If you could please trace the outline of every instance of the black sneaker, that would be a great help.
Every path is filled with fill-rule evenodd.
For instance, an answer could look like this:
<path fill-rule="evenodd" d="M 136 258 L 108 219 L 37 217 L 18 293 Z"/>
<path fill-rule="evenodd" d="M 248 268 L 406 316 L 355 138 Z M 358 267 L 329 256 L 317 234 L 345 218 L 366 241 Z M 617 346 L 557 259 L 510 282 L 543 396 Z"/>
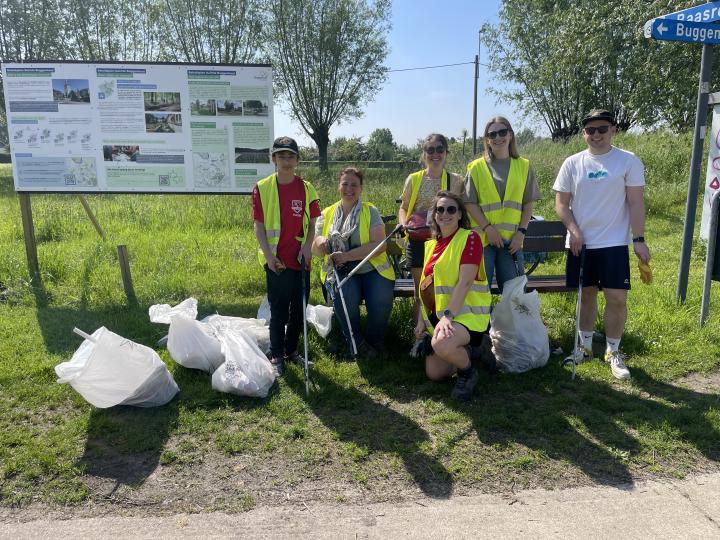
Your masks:
<path fill-rule="evenodd" d="M 304 361 L 305 363 L 304 357 L 300 355 L 296 350 L 295 352 L 285 355 L 284 359 L 285 363 L 293 363 L 299 366 L 304 367 Z M 311 366 L 314 364 L 311 360 L 308 360 L 308 365 Z"/>
<path fill-rule="evenodd" d="M 463 401 L 470 401 L 473 391 L 479 380 L 479 374 L 476 368 L 472 366 L 467 370 L 458 370 L 458 374 L 456 383 L 451 393 L 451 397 Z"/>

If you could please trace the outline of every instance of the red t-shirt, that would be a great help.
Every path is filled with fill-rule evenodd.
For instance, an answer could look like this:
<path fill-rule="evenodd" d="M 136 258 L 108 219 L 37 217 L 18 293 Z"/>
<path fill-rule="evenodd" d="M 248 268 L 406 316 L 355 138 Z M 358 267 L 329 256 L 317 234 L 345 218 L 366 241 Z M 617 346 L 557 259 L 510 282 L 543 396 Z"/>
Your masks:
<path fill-rule="evenodd" d="M 474 264 L 479 266 L 482 260 L 483 252 L 482 243 L 478 234 L 473 230 L 467 238 L 465 246 L 461 256 L 460 264 Z M 430 274 L 435 264 L 447 247 L 457 232 L 446 238 L 445 237 L 438 239 L 430 258 L 422 274 L 426 276 Z"/>
<path fill-rule="evenodd" d="M 478 234 L 473 231 L 467 238 L 466 243 L 461 256 L 460 264 L 474 264 L 479 266 L 482 260 L 483 252 L 482 243 Z M 447 238 L 439 238 L 430 257 L 423 271 L 423 276 L 427 276 L 431 274 L 436 263 L 454 237 L 457 231 Z M 435 312 L 434 301 L 432 306 L 426 306 L 432 316 Z"/>
<path fill-rule="evenodd" d="M 297 259 L 300 251 L 301 243 L 295 238 L 303 236 L 303 218 L 305 210 L 305 190 L 303 181 L 299 176 L 295 176 L 291 182 L 287 184 L 277 183 L 279 202 L 281 228 L 277 251 L 277 255 L 288 269 L 300 270 L 300 265 Z M 258 189 L 256 184 L 252 192 L 253 220 L 264 224 L 264 214 Z M 311 219 L 319 217 L 320 213 L 319 200 L 310 201 L 309 215 Z"/>

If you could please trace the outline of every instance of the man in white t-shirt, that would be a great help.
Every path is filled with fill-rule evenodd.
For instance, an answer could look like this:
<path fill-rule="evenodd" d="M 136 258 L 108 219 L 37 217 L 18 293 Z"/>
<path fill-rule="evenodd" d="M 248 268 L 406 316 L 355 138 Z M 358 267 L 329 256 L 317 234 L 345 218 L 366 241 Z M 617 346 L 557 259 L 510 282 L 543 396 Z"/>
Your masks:
<path fill-rule="evenodd" d="M 555 210 L 568 230 L 566 273 L 567 287 L 578 288 L 582 251 L 584 247 L 583 283 L 579 330 L 584 350 L 574 352 L 578 363 L 592 358 L 592 340 L 594 323 L 597 316 L 597 297 L 599 289 L 603 291 L 606 305 L 603 319 L 607 342 L 605 359 L 610 365 L 612 373 L 617 379 L 627 379 L 631 377 L 619 348 L 627 315 L 627 292 L 630 288 L 630 274 L 628 245 L 631 239 L 636 256 L 643 262 L 650 261 L 650 252 L 644 240 L 645 211 L 644 202 L 644 167 L 641 161 L 631 152 L 612 146 L 612 140 L 617 130 L 614 117 L 608 110 L 594 109 L 582 120 L 584 138 L 588 149 L 571 156 L 563 163 L 553 186 L 556 195 Z"/>

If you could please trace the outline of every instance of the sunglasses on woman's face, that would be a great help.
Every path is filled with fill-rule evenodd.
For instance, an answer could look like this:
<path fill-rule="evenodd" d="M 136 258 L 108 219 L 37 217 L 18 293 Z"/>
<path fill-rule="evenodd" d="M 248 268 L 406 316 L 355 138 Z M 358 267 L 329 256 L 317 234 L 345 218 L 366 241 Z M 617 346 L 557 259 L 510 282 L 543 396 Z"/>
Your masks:
<path fill-rule="evenodd" d="M 505 137 L 509 133 L 509 129 L 505 128 L 500 130 L 488 132 L 486 136 L 491 139 L 494 139 L 498 137 Z"/>
<path fill-rule="evenodd" d="M 441 145 L 440 146 L 432 147 L 428 147 L 424 149 L 424 150 L 427 154 L 432 155 L 436 153 L 440 154 L 445 152 L 445 147 Z"/>
<path fill-rule="evenodd" d="M 447 210 L 447 215 L 454 215 L 458 210 L 459 209 L 455 206 L 451 206 L 445 207 L 441 206 L 437 206 L 436 209 L 436 213 L 440 214 L 444 214 Z"/>
<path fill-rule="evenodd" d="M 586 133 L 591 136 L 595 134 L 597 132 L 601 134 L 606 134 L 610 128 L 612 126 L 606 125 L 602 125 L 604 126 L 594 127 L 585 127 L 584 129 L 585 133 Z"/>

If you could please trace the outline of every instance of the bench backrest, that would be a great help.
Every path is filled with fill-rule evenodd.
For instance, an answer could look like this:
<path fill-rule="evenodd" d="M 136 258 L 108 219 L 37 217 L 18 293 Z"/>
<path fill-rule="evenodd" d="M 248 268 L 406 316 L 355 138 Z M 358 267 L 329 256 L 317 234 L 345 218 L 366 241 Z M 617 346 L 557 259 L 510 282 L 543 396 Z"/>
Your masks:
<path fill-rule="evenodd" d="M 561 221 L 554 221 L 531 220 L 528 225 L 523 248 L 524 252 L 561 252 L 565 251 L 565 241 L 567 230 Z"/>

